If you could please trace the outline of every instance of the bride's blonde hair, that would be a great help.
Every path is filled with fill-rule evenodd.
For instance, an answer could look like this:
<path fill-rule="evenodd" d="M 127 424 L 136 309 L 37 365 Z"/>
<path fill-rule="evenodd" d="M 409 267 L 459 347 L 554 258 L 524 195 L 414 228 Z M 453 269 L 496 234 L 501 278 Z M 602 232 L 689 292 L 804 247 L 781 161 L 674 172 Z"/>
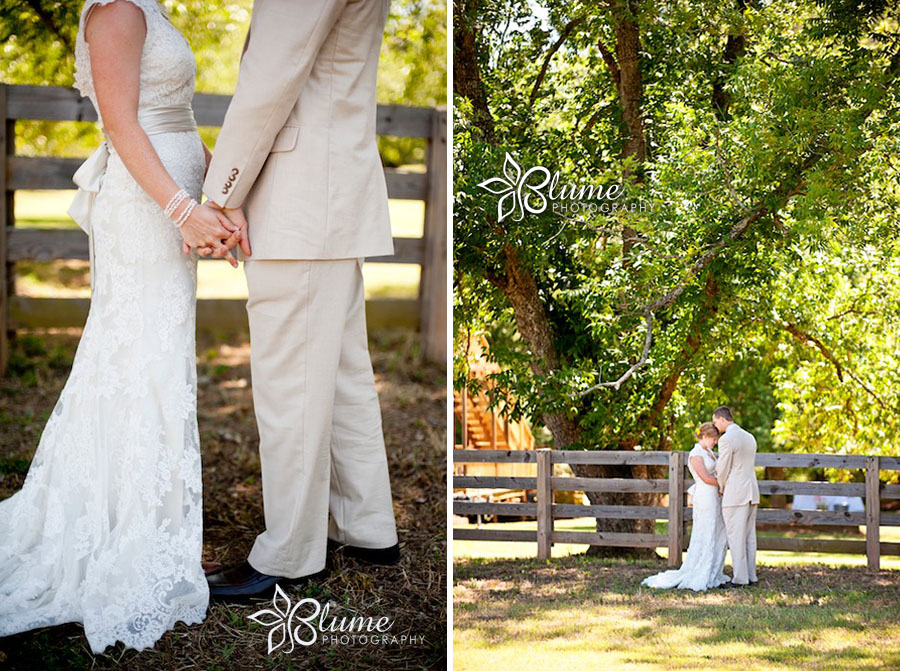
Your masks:
<path fill-rule="evenodd" d="M 715 425 L 711 422 L 703 422 L 698 428 L 696 432 L 696 436 L 698 440 L 704 436 L 717 437 L 721 435 Z"/>

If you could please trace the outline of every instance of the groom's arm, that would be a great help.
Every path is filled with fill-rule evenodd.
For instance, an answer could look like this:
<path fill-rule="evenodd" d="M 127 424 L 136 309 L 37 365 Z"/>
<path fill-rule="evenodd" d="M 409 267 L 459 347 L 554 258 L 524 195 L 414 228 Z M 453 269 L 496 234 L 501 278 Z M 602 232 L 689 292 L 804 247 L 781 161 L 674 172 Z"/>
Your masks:
<path fill-rule="evenodd" d="M 726 441 L 723 436 L 719 442 L 720 446 L 719 457 L 716 466 L 716 475 L 719 486 L 720 493 L 723 493 L 727 479 L 733 464 L 734 453 L 730 441 Z"/>
<path fill-rule="evenodd" d="M 306 82 L 321 47 L 348 0 L 266 0 L 257 3 L 251 17 L 252 40 L 248 37 L 240 63 L 238 84 L 226 114 L 202 190 L 212 202 L 226 208 L 239 208 L 262 168 L 278 133 L 284 125 Z"/>

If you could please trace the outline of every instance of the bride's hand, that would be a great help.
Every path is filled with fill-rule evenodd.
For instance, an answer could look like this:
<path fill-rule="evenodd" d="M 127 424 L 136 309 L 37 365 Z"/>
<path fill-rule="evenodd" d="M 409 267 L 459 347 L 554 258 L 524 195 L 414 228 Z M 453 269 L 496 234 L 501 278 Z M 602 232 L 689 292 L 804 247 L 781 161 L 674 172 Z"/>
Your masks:
<path fill-rule="evenodd" d="M 195 248 L 200 252 L 203 248 L 207 248 L 205 256 L 211 253 L 216 258 L 227 258 L 233 267 L 237 267 L 237 261 L 231 254 L 230 250 L 240 242 L 240 229 L 232 223 L 226 216 L 216 209 L 204 203 L 195 207 L 187 221 L 180 228 L 184 243 L 183 248 Z"/>

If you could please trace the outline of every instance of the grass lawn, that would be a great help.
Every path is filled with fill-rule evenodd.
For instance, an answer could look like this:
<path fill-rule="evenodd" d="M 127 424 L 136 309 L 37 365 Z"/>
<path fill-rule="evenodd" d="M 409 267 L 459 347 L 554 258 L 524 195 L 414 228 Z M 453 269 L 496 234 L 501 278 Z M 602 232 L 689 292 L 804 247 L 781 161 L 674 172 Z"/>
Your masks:
<path fill-rule="evenodd" d="M 89 297 L 88 263 L 81 261 L 58 261 L 50 263 L 18 263 L 17 293 L 37 297 Z M 75 191 L 17 191 L 15 199 L 16 226 L 26 228 L 55 229 L 77 229 L 76 225 L 66 214 Z M 421 267 L 416 264 L 400 264 L 366 263 L 363 268 L 367 298 L 382 297 L 417 298 Z M 202 261 L 198 267 L 198 298 L 247 298 L 247 289 L 243 271 L 234 269 L 224 261 Z M 389 200 L 392 233 L 397 237 L 422 237 L 424 224 L 424 202 L 409 200 Z"/>
<path fill-rule="evenodd" d="M 885 570 L 875 576 L 857 568 L 832 569 L 820 565 L 766 567 L 759 571 L 760 586 L 738 590 L 711 590 L 703 594 L 680 589 L 658 591 L 639 586 L 643 577 L 665 568 L 663 562 L 602 559 L 573 555 L 544 562 L 533 559 L 474 559 L 454 561 L 453 659 L 456 671 L 515 668 L 525 659 L 529 669 L 569 668 L 630 670 L 711 669 L 728 671 L 805 669 L 816 671 L 900 668 L 900 572 Z"/>
<path fill-rule="evenodd" d="M 536 560 L 536 543 L 454 541 L 453 636 L 454 669 L 458 671 L 509 667 L 524 657 L 531 669 L 566 668 L 645 670 L 702 668 L 730 670 L 761 669 L 826 671 L 833 669 L 900 669 L 900 570 L 900 557 L 882 557 L 882 572 L 873 575 L 864 571 L 865 556 L 760 552 L 758 558 L 760 585 L 743 590 L 696 593 L 685 590 L 652 590 L 639 584 L 645 576 L 666 569 L 662 547 L 659 560 L 600 559 L 584 556 L 585 545 L 554 545 L 551 561 Z M 593 530 L 592 518 L 557 520 L 556 529 Z M 486 528 L 521 529 L 534 528 L 532 521 L 482 525 Z M 886 540 L 900 540 L 900 529 L 882 528 Z M 454 517 L 453 526 L 470 527 L 464 518 Z"/>

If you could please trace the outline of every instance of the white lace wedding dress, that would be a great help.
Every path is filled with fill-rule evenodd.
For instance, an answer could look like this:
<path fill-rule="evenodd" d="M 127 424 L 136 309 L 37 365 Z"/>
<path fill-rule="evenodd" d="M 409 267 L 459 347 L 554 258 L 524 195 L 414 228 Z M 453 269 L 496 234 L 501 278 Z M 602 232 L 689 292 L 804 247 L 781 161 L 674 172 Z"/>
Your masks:
<path fill-rule="evenodd" d="M 196 255 L 182 255 L 180 234 L 158 206 L 133 179 L 111 146 L 107 171 L 91 215 L 94 244 L 93 288 L 90 310 L 69 377 L 44 430 L 22 489 L 0 504 L 0 636 L 67 622 L 81 622 L 92 650 L 98 654 L 118 640 L 135 649 L 150 647 L 179 620 L 189 624 L 204 621 L 210 595 L 201 564 L 202 541 L 201 468 L 196 406 L 195 327 Z M 169 21 L 165 9 L 153 0 L 127 0 L 143 9 L 147 30 L 141 61 L 139 107 L 191 103 L 197 64 L 186 40 Z M 205 166 L 204 152 L 197 131 L 149 135 L 151 141 L 170 175 L 199 202 Z M 88 0 L 84 6 L 76 44 L 76 86 L 96 105 L 84 33 L 84 17 L 90 6 L 114 0 Z"/>
<path fill-rule="evenodd" d="M 719 494 L 716 486 L 705 483 L 701 480 L 690 462 L 690 457 L 701 456 L 708 473 L 715 474 L 716 459 L 697 443 L 688 455 L 688 467 L 695 482 L 688 491 L 692 494 L 693 525 L 688 550 L 680 568 L 662 572 L 643 579 L 642 585 L 657 588 L 679 588 L 704 591 L 729 581 L 730 577 L 723 571 L 727 547 L 727 541 Z"/>

